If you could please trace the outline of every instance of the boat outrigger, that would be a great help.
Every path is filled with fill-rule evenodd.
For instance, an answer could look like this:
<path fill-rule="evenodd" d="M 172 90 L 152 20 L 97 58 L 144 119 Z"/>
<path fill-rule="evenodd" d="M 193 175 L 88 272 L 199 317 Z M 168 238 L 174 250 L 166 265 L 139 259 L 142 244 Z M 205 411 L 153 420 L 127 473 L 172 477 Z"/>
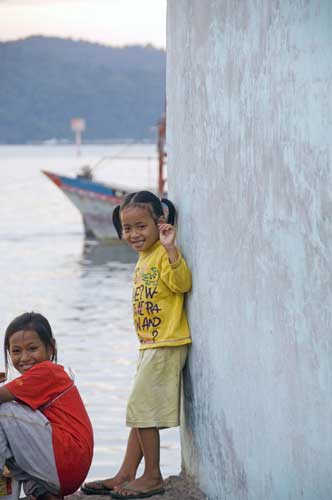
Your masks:
<path fill-rule="evenodd" d="M 130 190 L 121 186 L 110 185 L 95 181 L 93 178 L 93 171 L 86 165 L 76 177 L 70 177 L 43 170 L 43 172 L 69 199 L 77 208 L 81 213 L 86 236 L 102 240 L 113 240 L 118 238 L 112 222 L 112 216 L 113 208 L 120 203 Z M 165 117 L 158 123 L 158 156 L 155 157 L 158 162 L 158 186 L 156 190 L 159 195 L 163 195 L 165 186 L 164 172 L 165 152 Z M 120 159 L 129 159 L 124 156 Z M 112 157 L 106 157 L 105 158 L 112 159 Z M 130 157 L 132 161 L 135 157 Z M 141 159 L 145 157 L 136 157 Z"/>

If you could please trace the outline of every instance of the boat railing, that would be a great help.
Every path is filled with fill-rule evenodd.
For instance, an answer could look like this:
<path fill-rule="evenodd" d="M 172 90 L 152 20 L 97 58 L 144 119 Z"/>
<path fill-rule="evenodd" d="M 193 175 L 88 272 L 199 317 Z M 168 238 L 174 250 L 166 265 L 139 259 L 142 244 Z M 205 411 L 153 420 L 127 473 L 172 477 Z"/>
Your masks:
<path fill-rule="evenodd" d="M 92 170 L 96 169 L 102 163 L 106 161 L 107 160 L 145 160 L 149 161 L 154 160 L 158 160 L 158 156 L 156 155 L 136 156 L 126 156 L 119 154 L 120 155 L 105 156 L 98 160 L 95 164 L 91 166 Z"/>

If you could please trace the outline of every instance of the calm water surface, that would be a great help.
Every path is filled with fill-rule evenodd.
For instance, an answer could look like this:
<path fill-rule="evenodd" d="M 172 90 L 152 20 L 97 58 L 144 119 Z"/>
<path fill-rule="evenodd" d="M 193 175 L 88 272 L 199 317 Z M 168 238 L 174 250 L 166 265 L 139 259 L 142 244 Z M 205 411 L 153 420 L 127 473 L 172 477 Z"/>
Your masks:
<path fill-rule="evenodd" d="M 0 271 L 2 287 L 0 293 L 0 327 L 2 335 L 8 323 L 17 315 L 29 310 L 41 312 L 49 319 L 58 343 L 58 362 L 74 370 L 77 385 L 86 404 L 95 431 L 95 455 L 89 478 L 104 477 L 115 473 L 123 458 L 128 432 L 124 422 L 126 401 L 134 374 L 137 355 L 137 344 L 131 317 L 131 279 L 134 265 L 133 258 L 124 251 L 119 253 L 119 248 L 84 241 L 80 215 L 60 191 L 40 171 L 44 169 L 66 174 L 74 174 L 82 164 L 96 164 L 103 156 L 155 156 L 155 147 L 151 145 L 84 146 L 78 158 L 74 146 L 0 146 L 0 172 L 1 178 L 0 201 Z M 156 185 L 156 161 L 127 160 L 103 162 L 96 169 L 97 177 L 105 181 L 113 181 L 133 189 Z M 180 468 L 180 455 L 178 429 L 170 429 L 161 432 L 161 466 L 165 476 L 178 473 Z M 0 358 L 3 367 L 3 354 Z"/>

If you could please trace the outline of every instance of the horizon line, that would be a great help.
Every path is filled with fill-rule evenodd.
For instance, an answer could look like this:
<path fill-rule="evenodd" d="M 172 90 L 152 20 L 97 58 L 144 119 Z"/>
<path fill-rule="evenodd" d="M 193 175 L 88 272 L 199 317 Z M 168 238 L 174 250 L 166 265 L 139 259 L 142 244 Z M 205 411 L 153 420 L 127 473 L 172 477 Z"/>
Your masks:
<path fill-rule="evenodd" d="M 93 45 L 97 45 L 108 48 L 125 48 L 138 47 L 151 48 L 162 51 L 166 52 L 166 48 L 162 46 L 157 46 L 150 42 L 142 43 L 138 42 L 134 42 L 126 44 L 110 44 L 103 42 L 97 41 L 93 41 L 88 39 L 72 37 L 68 37 L 57 35 L 48 35 L 37 33 L 21 37 L 13 38 L 2 39 L 0 35 L 0 43 L 13 43 L 27 40 L 33 38 L 57 39 L 67 41 L 71 41 L 75 43 L 85 43 Z"/>

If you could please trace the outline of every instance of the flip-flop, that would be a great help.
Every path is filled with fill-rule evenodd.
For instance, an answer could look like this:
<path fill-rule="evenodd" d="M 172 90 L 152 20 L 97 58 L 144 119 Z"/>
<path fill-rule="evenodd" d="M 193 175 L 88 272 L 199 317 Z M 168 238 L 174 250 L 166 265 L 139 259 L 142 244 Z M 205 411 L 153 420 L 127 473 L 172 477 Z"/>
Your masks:
<path fill-rule="evenodd" d="M 145 498 L 149 498 L 155 495 L 161 495 L 165 493 L 165 488 L 160 488 L 148 491 L 149 492 L 145 492 L 138 490 L 133 489 L 129 487 L 128 486 L 127 490 L 133 493 L 133 494 L 126 495 L 119 493 L 115 492 L 114 490 L 109 493 L 112 497 L 112 498 L 121 500 L 130 499 Z"/>
<path fill-rule="evenodd" d="M 86 483 L 82 485 L 80 489 L 84 494 L 89 495 L 109 495 L 113 490 L 110 488 L 108 488 L 104 485 L 102 480 L 98 481 L 93 481 L 91 482 L 102 487 L 98 488 L 96 488 L 88 485 L 90 483 Z"/>

